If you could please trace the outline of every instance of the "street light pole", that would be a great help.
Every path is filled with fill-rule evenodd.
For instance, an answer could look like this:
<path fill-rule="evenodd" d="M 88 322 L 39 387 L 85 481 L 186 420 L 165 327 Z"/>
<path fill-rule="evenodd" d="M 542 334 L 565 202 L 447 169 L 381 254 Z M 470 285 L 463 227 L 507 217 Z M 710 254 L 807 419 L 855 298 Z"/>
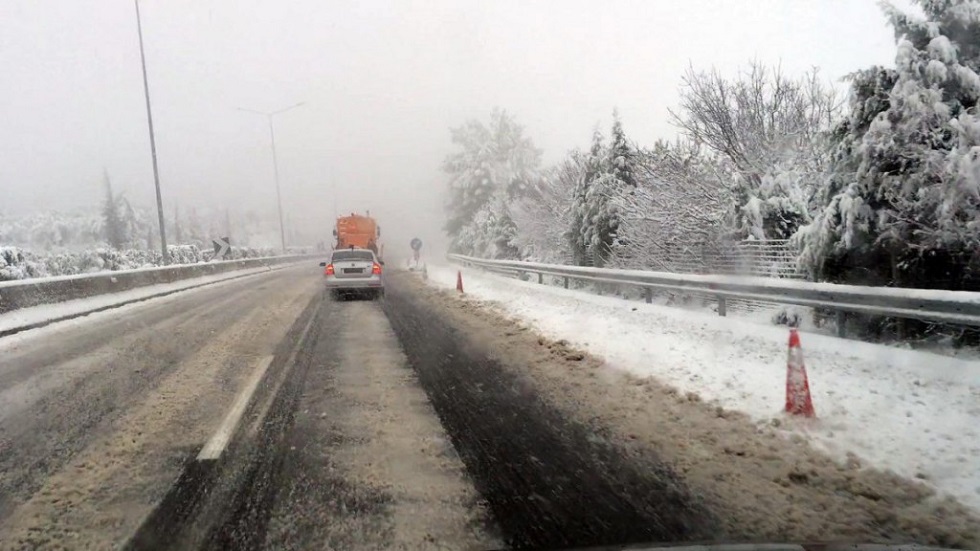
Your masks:
<path fill-rule="evenodd" d="M 139 6 L 139 0 L 134 0 L 136 11 L 141 63 L 150 143 L 157 208 L 162 258 L 164 264 L 170 263 L 167 245 L 162 199 L 158 168 L 158 163 L 156 150 L 150 98 L 141 25 Z"/>
<path fill-rule="evenodd" d="M 268 115 L 268 119 L 272 152 L 275 182 L 277 198 L 278 214 L 281 238 L 281 247 L 284 254 L 286 253 L 286 244 L 284 228 L 284 221 L 282 208 L 280 184 L 274 133 L 273 120 L 272 115 Z"/>
<path fill-rule="evenodd" d="M 286 240 L 284 228 L 284 220 L 282 206 L 277 156 L 274 131 L 273 118 L 274 116 L 304 105 L 306 102 L 301 102 L 294 105 L 272 112 L 265 112 L 242 108 L 237 108 L 238 110 L 261 115 L 267 117 L 269 128 L 274 172 L 274 176 L 277 198 L 278 215 L 280 228 L 281 247 L 284 254 L 286 251 Z"/>

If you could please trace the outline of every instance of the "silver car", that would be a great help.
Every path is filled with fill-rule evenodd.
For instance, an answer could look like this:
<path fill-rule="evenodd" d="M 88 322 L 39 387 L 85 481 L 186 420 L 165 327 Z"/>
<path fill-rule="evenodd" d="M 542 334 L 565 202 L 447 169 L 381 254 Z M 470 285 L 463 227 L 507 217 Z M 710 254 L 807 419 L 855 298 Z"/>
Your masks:
<path fill-rule="evenodd" d="M 371 250 L 352 248 L 335 250 L 329 262 L 321 262 L 320 266 L 324 268 L 324 278 L 326 286 L 337 298 L 360 295 L 376 299 L 384 296 L 383 262 Z"/>

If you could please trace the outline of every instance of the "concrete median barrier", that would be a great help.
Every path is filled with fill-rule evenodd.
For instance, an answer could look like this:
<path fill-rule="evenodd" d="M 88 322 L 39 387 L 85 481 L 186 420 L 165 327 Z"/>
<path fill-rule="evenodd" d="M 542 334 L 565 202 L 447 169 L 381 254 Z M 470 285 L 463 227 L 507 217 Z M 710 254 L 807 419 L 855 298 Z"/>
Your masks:
<path fill-rule="evenodd" d="M 274 257 L 268 257 L 130 270 L 105 272 L 89 274 L 0 282 L 0 314 L 23 308 L 130 290 L 151 285 L 170 283 L 182 280 L 242 270 L 293 263 L 312 258 L 307 255 L 287 255 Z"/>

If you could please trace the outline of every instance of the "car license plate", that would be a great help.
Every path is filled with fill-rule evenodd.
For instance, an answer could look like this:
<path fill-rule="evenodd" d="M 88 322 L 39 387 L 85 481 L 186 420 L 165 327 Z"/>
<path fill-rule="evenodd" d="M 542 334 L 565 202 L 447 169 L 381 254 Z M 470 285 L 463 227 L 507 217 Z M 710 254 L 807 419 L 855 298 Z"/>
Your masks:
<path fill-rule="evenodd" d="M 364 272 L 364 268 L 344 268 L 342 273 L 349 274 L 360 274 Z"/>

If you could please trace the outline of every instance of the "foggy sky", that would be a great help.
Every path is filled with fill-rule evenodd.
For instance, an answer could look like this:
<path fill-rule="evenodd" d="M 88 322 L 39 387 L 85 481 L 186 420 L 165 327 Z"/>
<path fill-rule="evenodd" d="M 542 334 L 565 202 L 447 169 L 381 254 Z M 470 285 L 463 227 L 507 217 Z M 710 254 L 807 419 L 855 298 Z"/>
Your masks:
<path fill-rule="evenodd" d="M 550 163 L 573 147 L 586 145 L 596 122 L 607 131 L 614 106 L 619 109 L 628 137 L 646 144 L 676 135 L 667 121 L 667 108 L 676 106 L 679 79 L 688 64 L 732 73 L 752 59 L 777 63 L 794 75 L 816 66 L 828 81 L 873 64 L 893 64 L 895 48 L 890 28 L 873 0 L 614 0 L 374 1 L 142 0 L 141 7 L 164 201 L 169 214 L 177 201 L 182 207 L 207 204 L 274 213 L 275 197 L 266 118 L 237 111 L 236 107 L 271 111 L 303 101 L 306 105 L 275 118 L 284 208 L 296 226 L 322 228 L 326 239 L 335 212 L 370 209 L 387 229 L 387 241 L 419 235 L 434 239 L 442 223 L 442 197 L 445 181 L 439 167 L 450 146 L 448 129 L 470 118 L 485 120 L 495 105 L 514 113 Z M 1 0 L 0 21 L 0 212 L 67 208 L 100 202 L 103 168 L 132 202 L 153 206 L 153 187 L 133 1 L 124 0 Z"/>

